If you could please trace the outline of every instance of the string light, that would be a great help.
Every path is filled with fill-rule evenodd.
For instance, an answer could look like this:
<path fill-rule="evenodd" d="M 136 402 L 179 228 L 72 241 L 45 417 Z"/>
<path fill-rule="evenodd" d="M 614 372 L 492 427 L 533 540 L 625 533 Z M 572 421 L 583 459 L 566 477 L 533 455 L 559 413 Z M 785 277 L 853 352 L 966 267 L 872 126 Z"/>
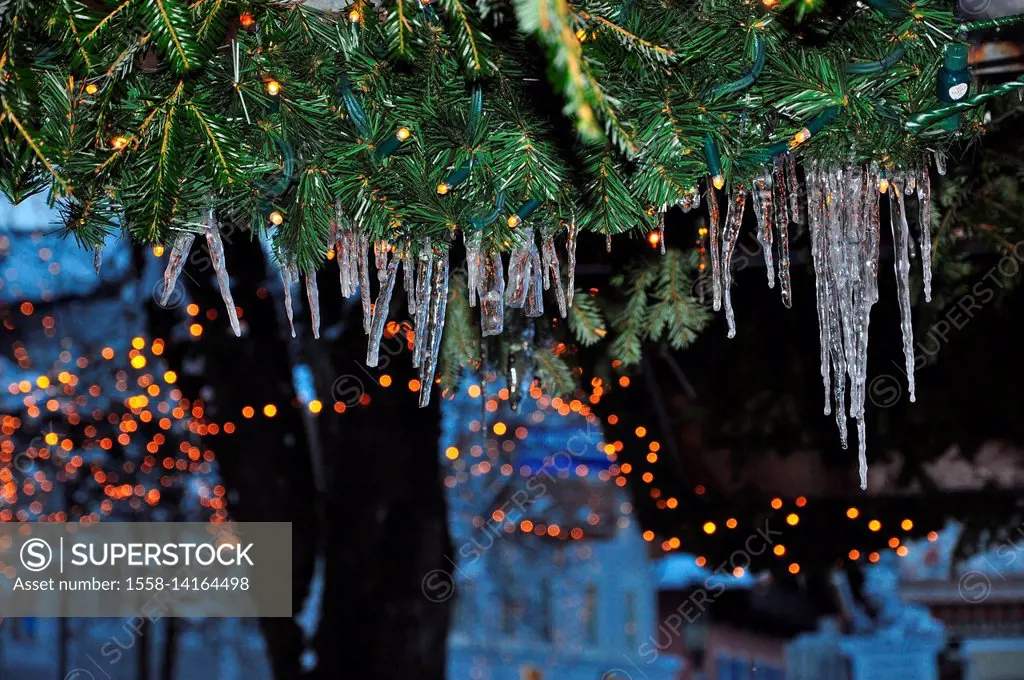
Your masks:
<path fill-rule="evenodd" d="M 715 188 L 719 190 L 723 188 L 725 183 L 724 176 L 720 174 L 717 174 L 712 177 L 712 183 Z"/>
<path fill-rule="evenodd" d="M 406 127 L 400 127 L 396 133 L 396 137 L 401 141 L 407 140 L 411 135 L 411 131 Z"/>
<path fill-rule="evenodd" d="M 96 94 L 99 90 L 98 86 L 94 83 L 89 83 L 91 84 L 86 85 L 85 90 L 87 94 L 92 95 Z"/>
<path fill-rule="evenodd" d="M 884 194 L 888 192 L 889 186 L 889 182 L 887 178 L 883 176 L 879 180 L 878 186 L 879 192 Z"/>
<path fill-rule="evenodd" d="M 803 128 L 794 135 L 790 144 L 791 147 L 794 147 L 804 143 L 805 142 L 810 139 L 812 134 L 807 128 Z"/>
<path fill-rule="evenodd" d="M 272 96 L 277 96 L 281 89 L 280 83 L 272 79 L 267 82 L 265 86 L 266 92 Z"/>
<path fill-rule="evenodd" d="M 253 26 L 255 22 L 253 15 L 249 12 L 245 11 L 240 16 L 240 23 L 243 28 L 249 28 Z"/>
<path fill-rule="evenodd" d="M 908 518 L 903 520 L 901 524 L 901 528 L 906 531 L 911 531 L 914 525 L 912 521 Z"/>
<path fill-rule="evenodd" d="M 849 507 L 846 512 L 846 516 L 850 519 L 855 519 L 860 515 L 859 510 L 855 507 Z"/>
<path fill-rule="evenodd" d="M 114 149 L 119 150 L 125 147 L 128 143 L 128 138 L 122 135 L 119 135 L 112 138 L 111 145 Z"/>
<path fill-rule="evenodd" d="M 522 223 L 522 219 L 517 215 L 511 215 L 507 220 L 507 225 L 511 228 L 516 228 Z"/>
<path fill-rule="evenodd" d="M 647 239 L 652 247 L 657 247 L 660 242 L 661 238 L 659 232 L 656 230 L 652 230 L 648 235 Z"/>
<path fill-rule="evenodd" d="M 361 16 L 358 10 L 354 9 L 349 12 L 348 16 L 349 22 L 355 23 L 360 21 Z"/>
<path fill-rule="evenodd" d="M 712 522 L 708 521 L 703 526 L 703 530 L 706 534 L 711 535 L 715 533 L 716 529 L 716 525 Z"/>
<path fill-rule="evenodd" d="M 277 226 L 281 225 L 284 220 L 283 214 L 275 210 L 270 213 L 269 217 L 269 221 L 273 224 Z"/>
<path fill-rule="evenodd" d="M 869 530 L 873 532 L 878 532 L 881 527 L 880 521 L 876 520 L 871 520 L 868 525 Z"/>
<path fill-rule="evenodd" d="M 446 183 L 442 183 L 437 186 L 436 191 L 438 195 L 444 195 L 448 194 L 451 189 L 450 185 Z"/>

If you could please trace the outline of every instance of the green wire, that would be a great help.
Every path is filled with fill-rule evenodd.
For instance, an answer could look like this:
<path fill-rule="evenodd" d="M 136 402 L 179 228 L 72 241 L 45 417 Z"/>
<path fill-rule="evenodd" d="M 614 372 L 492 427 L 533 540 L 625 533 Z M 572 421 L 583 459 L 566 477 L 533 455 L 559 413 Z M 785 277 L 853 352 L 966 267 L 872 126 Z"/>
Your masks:
<path fill-rule="evenodd" d="M 843 71 L 848 74 L 872 74 L 887 71 L 897 64 L 905 56 L 905 47 L 901 44 L 897 44 L 894 50 L 878 61 L 848 64 L 844 66 Z"/>
<path fill-rule="evenodd" d="M 755 35 L 753 44 L 754 50 L 754 62 L 744 73 L 741 77 L 734 81 L 716 86 L 711 93 L 712 100 L 716 100 L 723 96 L 740 92 L 752 86 L 761 73 L 765 64 L 766 54 L 764 41 L 759 35 Z"/>
<path fill-rule="evenodd" d="M 950 116 L 979 106 L 990 99 L 1024 88 L 1024 75 L 1015 80 L 1005 82 L 985 92 L 977 94 L 965 100 L 944 106 L 925 112 L 919 113 L 909 117 L 905 125 L 906 129 L 913 134 L 918 134 L 933 124 Z"/>

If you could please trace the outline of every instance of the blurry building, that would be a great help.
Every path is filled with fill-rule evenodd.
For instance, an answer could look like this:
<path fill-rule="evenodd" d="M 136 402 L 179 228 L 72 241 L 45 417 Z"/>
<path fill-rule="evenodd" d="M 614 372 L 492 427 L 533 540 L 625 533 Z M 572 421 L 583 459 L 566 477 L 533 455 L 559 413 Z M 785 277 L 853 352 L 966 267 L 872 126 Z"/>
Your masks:
<path fill-rule="evenodd" d="M 956 547 L 961 538 L 961 526 L 951 521 L 943 530 L 912 547 L 906 559 L 901 562 L 901 589 L 907 599 L 927 606 L 933 615 L 944 623 L 951 642 L 946 654 L 948 666 L 958 672 L 962 680 L 1018 680 L 1024 677 L 1024 529 L 1016 528 L 1009 534 L 997 537 L 994 547 L 961 560 L 954 559 Z"/>
<path fill-rule="evenodd" d="M 469 379 L 454 400 L 444 404 L 441 455 L 446 465 L 445 484 L 449 491 L 450 522 L 456 561 L 448 575 L 454 584 L 455 615 L 449 639 L 449 677 L 473 680 L 671 680 L 678 677 L 682 661 L 668 654 L 641 655 L 637 651 L 654 636 L 657 623 L 655 577 L 625 486 L 612 460 L 602 451 L 600 426 L 580 403 L 551 399 L 535 389 L 515 413 L 509 406 L 507 390 L 497 390 L 491 382 Z"/>
<path fill-rule="evenodd" d="M 812 629 L 816 624 L 815 610 L 809 601 L 799 594 L 780 589 L 770 578 L 756 579 L 745 573 L 733 575 L 724 569 L 712 569 L 697 566 L 694 555 L 673 554 L 662 558 L 656 564 L 660 623 L 651 642 L 655 648 L 686 660 L 686 669 L 680 677 L 686 680 L 782 680 L 786 677 L 786 644 L 801 632 Z"/>

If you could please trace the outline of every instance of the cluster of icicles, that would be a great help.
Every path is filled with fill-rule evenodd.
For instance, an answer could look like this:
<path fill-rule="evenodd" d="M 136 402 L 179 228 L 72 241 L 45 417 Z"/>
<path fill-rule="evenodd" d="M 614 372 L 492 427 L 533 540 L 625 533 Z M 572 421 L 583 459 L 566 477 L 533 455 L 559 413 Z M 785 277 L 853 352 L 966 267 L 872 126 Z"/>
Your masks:
<path fill-rule="evenodd" d="M 450 269 L 448 247 L 432 245 L 430 238 L 424 238 L 418 249 L 394 247 L 383 241 L 371 243 L 368 235 L 349 221 L 338 204 L 330 238 L 339 267 L 342 296 L 361 295 L 363 331 L 369 336 L 366 364 L 371 367 L 378 366 L 380 347 L 400 265 L 403 269 L 403 284 L 414 326 L 413 367 L 420 370 L 420 406 L 428 406 L 439 355 L 447 305 Z M 544 315 L 543 292 L 554 286 L 559 313 L 564 318 L 573 299 L 577 228 L 574 222 L 568 228 L 568 283 L 564 289 L 552 234 L 542 238 L 539 251 L 532 225 L 520 230 L 521 237 L 509 258 L 507 284 L 500 249 L 484 248 L 480 230 L 465 234 L 469 304 L 481 308 L 481 330 L 484 337 L 503 333 L 505 307 L 523 309 L 529 318 Z M 240 336 L 240 326 L 231 293 L 219 228 L 212 209 L 206 213 L 203 226 L 218 284 L 234 335 Z M 163 278 L 161 304 L 167 306 L 196 235 L 183 231 L 175 237 Z M 285 310 L 293 338 L 295 334 L 291 288 L 300 280 L 295 263 L 281 262 L 280 271 L 283 284 Z M 314 273 L 304 277 L 314 338 L 319 338 L 320 326 L 319 297 Z M 378 283 L 377 298 L 371 301 L 370 254 L 372 248 Z"/>
<path fill-rule="evenodd" d="M 882 195 L 888 195 L 904 352 L 910 400 L 915 401 L 914 361 L 909 282 L 911 239 L 904 197 L 916 194 L 918 202 L 919 237 L 918 244 L 923 270 L 925 300 L 931 301 L 931 199 L 929 175 L 926 166 L 883 174 L 876 165 L 841 167 L 812 162 L 805 167 L 807 214 L 815 279 L 820 346 L 821 373 L 825 392 L 824 414 L 829 415 L 834 407 L 842 447 L 847 448 L 847 417 L 855 419 L 857 427 L 860 486 L 866 490 L 867 482 L 864 406 L 866 389 L 868 332 L 871 308 L 877 300 L 880 232 L 879 202 Z M 743 217 L 747 194 L 751 196 L 758 225 L 757 238 L 764 252 L 769 287 L 774 287 L 773 224 L 779 235 L 781 293 L 784 306 L 791 306 L 790 270 L 787 231 L 790 223 L 804 224 L 795 162 L 790 155 L 754 181 L 751 189 L 737 185 L 728 204 L 725 222 L 721 227 L 717 200 L 713 193 L 710 198 L 711 226 L 709 235 L 712 266 L 714 310 L 725 307 L 729 338 L 735 337 L 735 321 L 731 299 L 731 262 Z M 849 401 L 846 396 L 847 379 L 850 387 Z"/>

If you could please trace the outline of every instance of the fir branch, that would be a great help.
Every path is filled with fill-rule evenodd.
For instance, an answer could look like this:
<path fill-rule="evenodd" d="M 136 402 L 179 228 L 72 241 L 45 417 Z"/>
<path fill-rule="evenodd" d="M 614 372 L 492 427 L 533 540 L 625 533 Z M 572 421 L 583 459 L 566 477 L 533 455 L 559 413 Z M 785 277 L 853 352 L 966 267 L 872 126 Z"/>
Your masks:
<path fill-rule="evenodd" d="M 635 47 L 644 54 L 651 55 L 659 62 L 666 63 L 676 57 L 676 52 L 666 47 L 652 43 L 627 30 L 601 15 L 592 15 L 580 9 L 576 14 L 586 21 L 592 21 L 609 30 L 627 47 Z"/>
<path fill-rule="evenodd" d="M 534 372 L 545 392 L 550 395 L 566 395 L 572 392 L 577 386 L 577 381 L 565 360 L 550 349 L 538 348 L 534 355 Z"/>
<path fill-rule="evenodd" d="M 394 11 L 390 13 L 384 24 L 385 30 L 388 40 L 390 54 L 407 59 L 412 57 L 413 26 L 412 22 L 407 16 L 406 0 L 396 0 Z"/>
<path fill-rule="evenodd" d="M 95 169 L 96 174 L 101 174 L 126 151 L 133 148 L 136 141 L 142 138 L 158 114 L 165 110 L 167 106 L 173 104 L 181 93 L 185 82 L 181 80 L 170 95 L 159 105 L 153 108 L 136 130 L 125 138 L 122 144 L 116 147 L 109 157 Z"/>
<path fill-rule="evenodd" d="M 452 39 L 460 59 L 473 77 L 479 77 L 487 75 L 493 70 L 493 64 L 486 56 L 486 45 L 491 39 L 479 29 L 476 17 L 472 16 L 469 9 L 463 0 L 440 0 L 439 4 L 446 15 L 452 18 Z"/>
<path fill-rule="evenodd" d="M 142 14 L 149 31 L 156 39 L 161 51 L 176 73 L 185 73 L 201 62 L 200 50 L 190 29 L 191 22 L 188 10 L 176 0 L 149 0 L 142 5 Z"/>
<path fill-rule="evenodd" d="M 659 339 L 664 334 L 673 349 L 682 349 L 692 342 L 708 320 L 707 310 L 691 297 L 692 281 L 687 272 L 688 266 L 684 253 L 676 249 L 669 249 L 661 259 L 660 265 L 653 295 L 656 301 L 650 311 L 649 329 L 647 339 L 653 341 Z"/>
<path fill-rule="evenodd" d="M 103 31 L 110 25 L 114 18 L 124 10 L 136 0 L 126 0 L 117 6 L 112 11 L 101 19 L 84 38 L 82 42 L 88 42 L 96 38 L 101 36 Z"/>
<path fill-rule="evenodd" d="M 0 97 L 0 104 L 2 104 L 6 117 L 11 121 L 33 153 L 46 169 L 55 182 L 59 185 L 61 190 L 64 195 L 70 195 L 72 192 L 71 187 L 60 173 L 55 169 L 37 141 L 30 133 L 16 115 L 9 105 L 6 97 Z"/>
<path fill-rule="evenodd" d="M 595 300 L 582 289 L 577 289 L 574 296 L 574 302 L 569 311 L 568 321 L 569 327 L 578 343 L 585 347 L 592 346 L 606 337 L 607 333 L 603 316 Z"/>
<path fill-rule="evenodd" d="M 642 348 L 649 316 L 648 301 L 648 288 L 654 279 L 655 273 L 650 265 L 636 265 L 627 273 L 624 291 L 627 297 L 625 305 L 612 317 L 612 325 L 616 333 L 611 350 L 615 356 L 621 360 L 624 365 L 638 364 L 642 356 Z"/>
<path fill-rule="evenodd" d="M 238 172 L 237 163 L 237 157 L 229 160 L 229 156 L 238 156 L 226 150 L 232 143 L 223 129 L 213 119 L 208 117 L 191 101 L 185 101 L 185 107 L 199 128 L 204 139 L 204 147 L 208 149 L 209 164 L 218 181 L 223 184 L 231 183 L 234 179 L 234 175 Z"/>

